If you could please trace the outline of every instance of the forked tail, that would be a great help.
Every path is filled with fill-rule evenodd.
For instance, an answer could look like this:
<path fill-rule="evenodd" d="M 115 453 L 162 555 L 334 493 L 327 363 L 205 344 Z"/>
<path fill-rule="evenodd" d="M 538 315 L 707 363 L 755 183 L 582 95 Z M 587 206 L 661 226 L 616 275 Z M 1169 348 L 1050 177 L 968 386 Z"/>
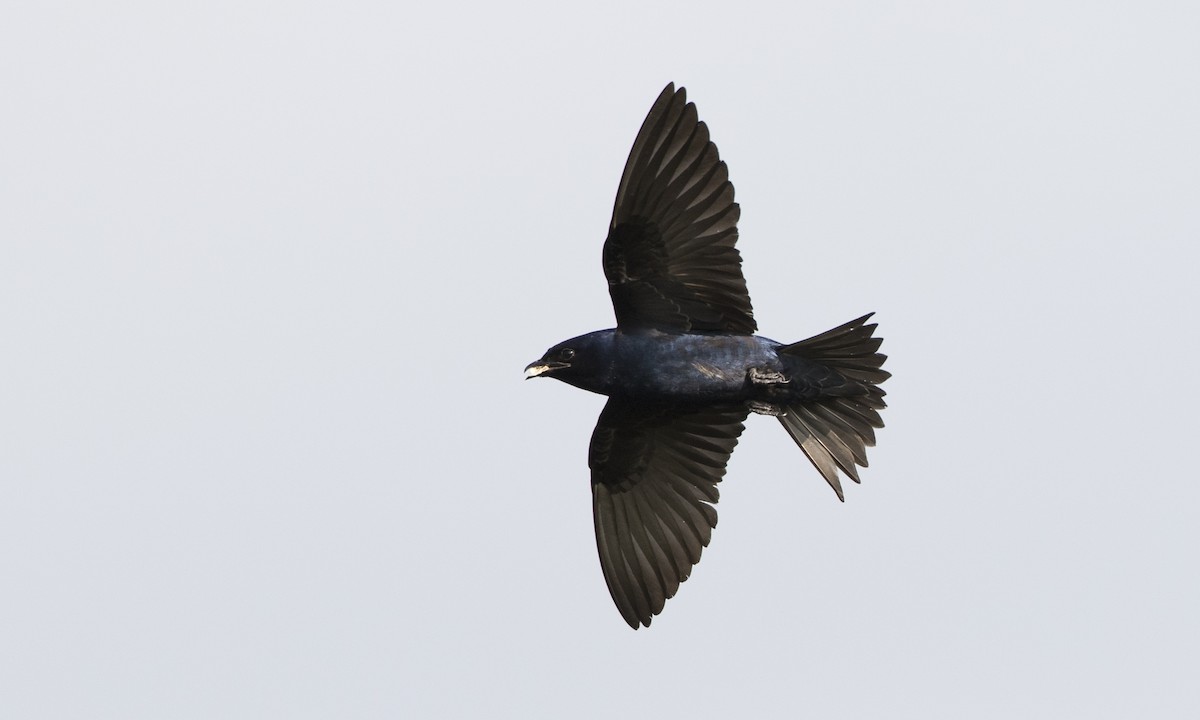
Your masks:
<path fill-rule="evenodd" d="M 840 498 L 845 501 L 838 473 L 839 469 L 856 482 L 860 482 L 856 466 L 868 467 L 865 447 L 875 445 L 874 429 L 884 425 L 878 411 L 886 407 L 884 391 L 877 386 L 891 376 L 881 368 L 887 356 L 877 352 L 883 339 L 872 337 L 876 324 L 863 324 L 874 314 L 871 313 L 814 337 L 779 348 L 779 352 L 818 362 L 834 370 L 847 380 L 847 385 L 836 394 L 787 406 L 785 414 L 778 417 L 781 423 Z"/>

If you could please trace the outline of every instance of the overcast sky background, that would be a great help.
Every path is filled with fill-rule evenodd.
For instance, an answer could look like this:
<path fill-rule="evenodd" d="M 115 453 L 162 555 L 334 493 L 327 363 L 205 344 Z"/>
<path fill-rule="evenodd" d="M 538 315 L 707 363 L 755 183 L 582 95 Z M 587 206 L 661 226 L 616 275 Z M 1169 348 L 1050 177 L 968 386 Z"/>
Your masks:
<path fill-rule="evenodd" d="M 824 717 L 828 718 L 1197 717 L 1200 482 L 1196 472 L 1200 205 L 1200 10 L 1188 3 L 1042 2 L 566 4 L 264 3 L 5 3 L 0 22 L 0 716 L 18 718 Z M 729 165 L 740 203 L 743 264 L 762 333 L 791 342 L 875 310 L 894 377 L 871 466 L 841 504 L 774 420 L 752 416 L 722 486 L 719 525 L 699 567 L 649 630 L 630 631 L 611 604 L 595 553 L 585 448 L 603 399 L 551 381 L 522 382 L 522 367 L 561 339 L 614 324 L 598 260 L 620 171 L 643 116 L 668 80 L 685 85 Z"/>

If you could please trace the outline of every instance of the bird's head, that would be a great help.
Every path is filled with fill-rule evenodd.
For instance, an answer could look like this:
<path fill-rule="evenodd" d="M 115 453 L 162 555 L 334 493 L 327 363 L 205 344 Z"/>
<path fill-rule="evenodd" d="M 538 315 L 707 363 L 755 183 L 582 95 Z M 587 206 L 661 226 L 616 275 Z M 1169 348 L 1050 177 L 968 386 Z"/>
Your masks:
<path fill-rule="evenodd" d="M 529 364 L 525 369 L 525 378 L 551 377 L 581 388 L 595 392 L 604 392 L 612 372 L 612 330 L 592 333 L 567 340 L 548 349 L 540 359 Z"/>

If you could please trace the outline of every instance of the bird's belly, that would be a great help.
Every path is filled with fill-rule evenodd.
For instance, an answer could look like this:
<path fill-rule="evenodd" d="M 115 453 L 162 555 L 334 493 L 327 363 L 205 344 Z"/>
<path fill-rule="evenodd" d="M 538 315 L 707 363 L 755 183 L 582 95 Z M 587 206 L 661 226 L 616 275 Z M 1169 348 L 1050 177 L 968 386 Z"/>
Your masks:
<path fill-rule="evenodd" d="M 681 359 L 659 364 L 654 373 L 642 378 L 641 382 L 634 383 L 640 394 L 682 400 L 709 400 L 738 399 L 744 397 L 747 383 L 745 369 L 721 365 L 696 359 Z"/>
<path fill-rule="evenodd" d="M 630 394 L 642 397 L 684 402 L 715 402 L 750 399 L 754 394 L 748 375 L 750 368 L 772 369 L 778 362 L 773 354 L 749 338 L 732 338 L 717 342 L 667 342 L 651 347 L 644 347 L 618 370 L 619 384 Z"/>

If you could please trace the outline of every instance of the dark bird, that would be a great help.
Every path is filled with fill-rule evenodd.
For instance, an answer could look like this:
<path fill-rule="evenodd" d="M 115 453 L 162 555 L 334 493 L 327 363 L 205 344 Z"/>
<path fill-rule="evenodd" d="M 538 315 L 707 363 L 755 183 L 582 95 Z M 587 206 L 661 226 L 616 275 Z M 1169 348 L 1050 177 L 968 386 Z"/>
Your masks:
<path fill-rule="evenodd" d="M 609 397 L 592 436 L 589 450 L 595 531 L 603 575 L 618 610 L 630 627 L 648 626 L 696 565 L 717 521 L 718 484 L 750 412 L 775 416 L 843 501 L 839 471 L 859 483 L 858 466 L 867 467 L 866 446 L 874 446 L 885 392 L 877 386 L 889 378 L 869 314 L 798 343 L 783 344 L 755 335 L 756 326 L 736 244 L 740 210 L 724 163 L 684 89 L 671 84 L 658 97 L 638 133 L 621 178 L 602 259 L 618 326 L 559 342 L 526 368 L 525 377 L 550 377 Z"/>

